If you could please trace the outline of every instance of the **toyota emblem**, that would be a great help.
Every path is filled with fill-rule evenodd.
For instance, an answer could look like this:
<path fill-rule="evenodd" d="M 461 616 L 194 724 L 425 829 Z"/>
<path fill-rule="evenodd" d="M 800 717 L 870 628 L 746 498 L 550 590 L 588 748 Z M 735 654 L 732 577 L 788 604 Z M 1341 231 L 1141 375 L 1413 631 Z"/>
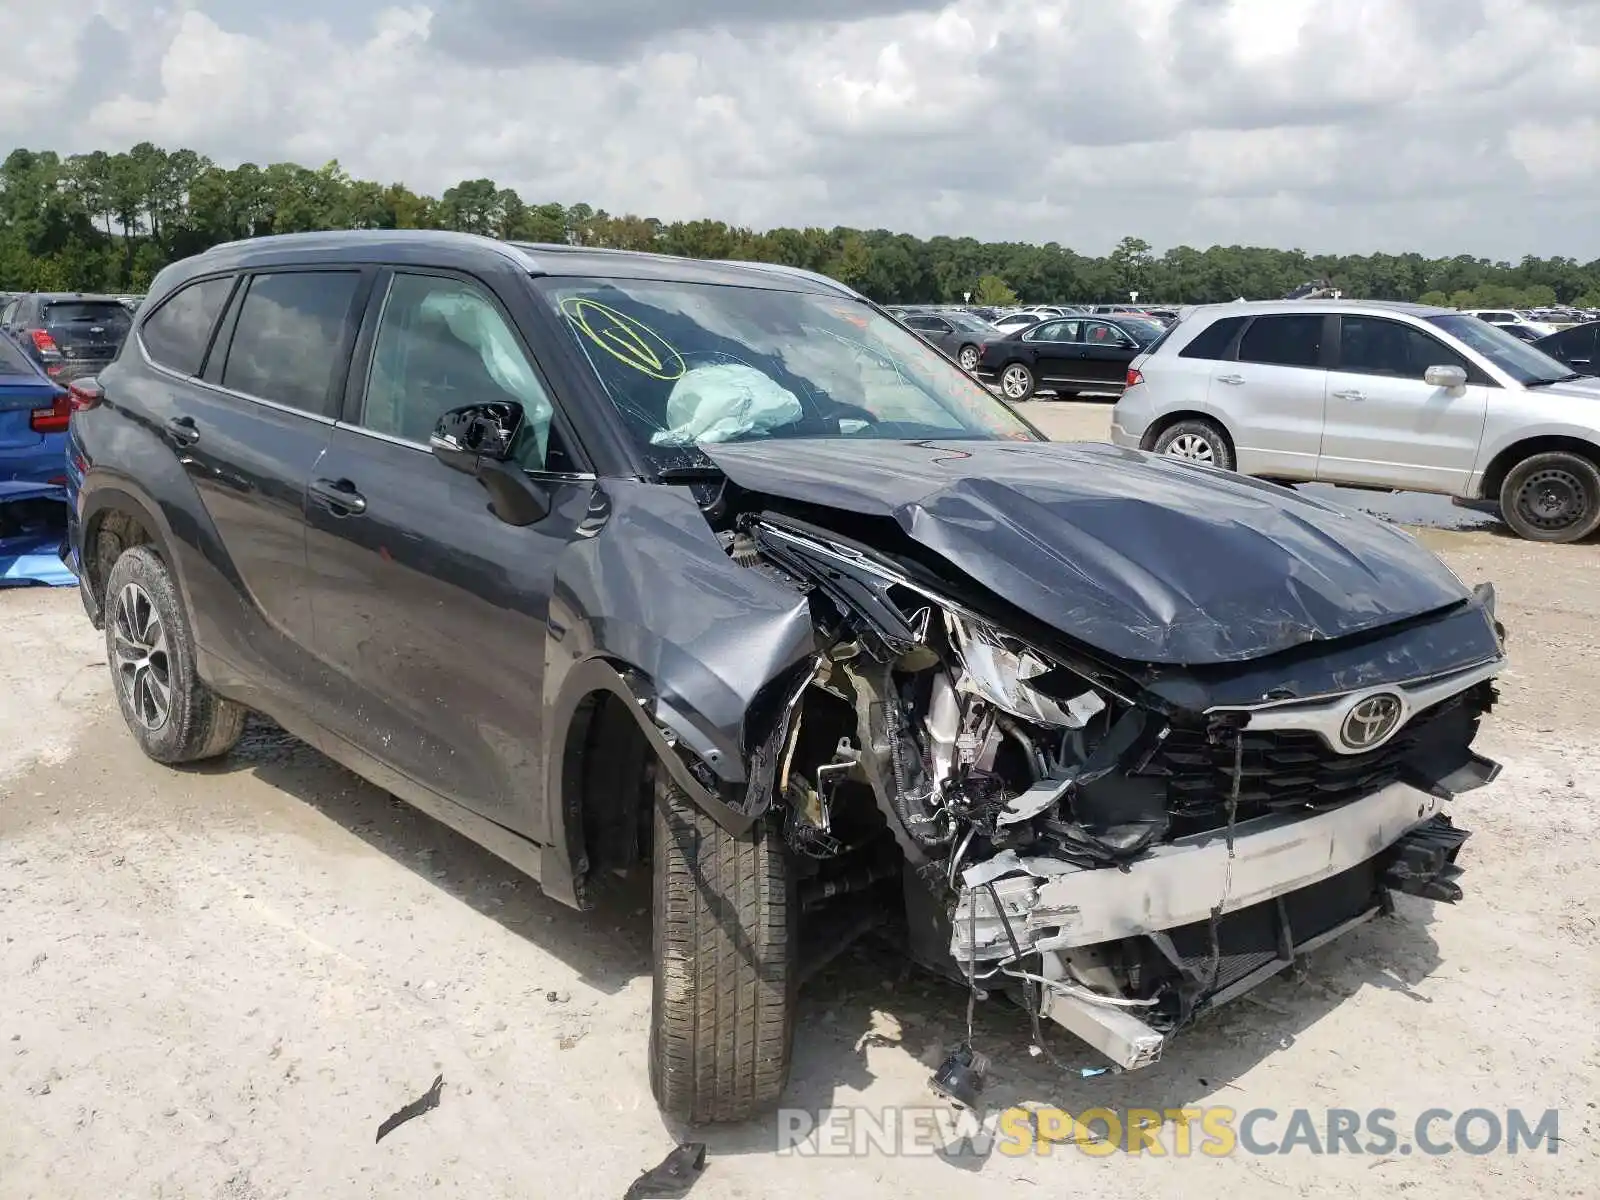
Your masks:
<path fill-rule="evenodd" d="M 1348 748 L 1359 751 L 1373 749 L 1389 739 L 1400 726 L 1403 713 L 1403 706 L 1399 697 L 1390 693 L 1382 693 L 1365 698 L 1353 705 L 1345 717 L 1340 730 L 1341 739 Z"/>

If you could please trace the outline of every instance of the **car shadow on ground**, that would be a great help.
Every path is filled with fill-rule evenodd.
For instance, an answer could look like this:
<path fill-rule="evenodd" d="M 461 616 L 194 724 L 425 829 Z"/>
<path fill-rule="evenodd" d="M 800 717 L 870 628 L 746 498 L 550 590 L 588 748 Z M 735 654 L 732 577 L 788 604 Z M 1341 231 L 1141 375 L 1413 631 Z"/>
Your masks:
<path fill-rule="evenodd" d="M 556 956 L 596 990 L 611 996 L 651 969 L 648 881 L 641 877 L 596 889 L 596 908 L 582 913 L 544 895 L 535 881 L 476 843 L 361 778 L 266 719 L 252 716 L 238 747 L 224 759 L 183 768 L 194 775 L 225 775 L 244 771 L 320 813 L 368 845 L 491 920 Z"/>
<path fill-rule="evenodd" d="M 1394 916 L 1377 918 L 1321 949 L 1303 963 L 1303 974 L 1285 973 L 1223 1009 L 1206 1015 L 1170 1045 L 1159 1064 L 1134 1073 L 1101 1073 L 1103 1058 L 1048 1022 L 1043 1035 L 1059 1066 L 1030 1055 L 1028 1021 L 1022 1010 L 999 997 L 978 1005 L 973 1042 L 993 1062 L 982 1104 L 991 1114 L 1013 1107 L 1052 1107 L 1076 1114 L 1095 1109 L 1192 1109 L 1204 1097 L 1225 1103 L 1237 1080 L 1275 1053 L 1293 1053 L 1298 1036 L 1366 987 L 1392 990 L 1429 1004 L 1415 989 L 1440 963 L 1430 930 L 1433 905 L 1400 896 Z M 265 720 L 253 718 L 236 752 L 220 762 L 188 768 L 194 774 L 248 772 L 327 817 L 366 844 L 572 968 L 586 984 L 611 996 L 652 970 L 648 880 L 642 871 L 596 888 L 596 908 L 581 913 L 544 896 L 534 882 L 478 845 L 363 780 Z M 928 1077 L 965 1038 L 965 990 L 916 966 L 877 933 L 859 942 L 806 982 L 800 993 L 791 1079 L 783 1100 L 792 1131 L 797 1113 L 816 1123 L 878 1080 L 869 1057 L 874 1048 L 900 1048 Z M 704 1141 L 712 1155 L 768 1154 L 795 1144 L 776 1116 L 733 1126 L 689 1129 L 664 1120 L 674 1139 Z M 993 1150 L 974 1142 L 949 1146 L 937 1156 L 955 1170 L 981 1171 Z M 891 1091 L 902 1104 L 938 1109 L 943 1103 L 928 1089 L 907 1092 L 902 1082 Z"/>

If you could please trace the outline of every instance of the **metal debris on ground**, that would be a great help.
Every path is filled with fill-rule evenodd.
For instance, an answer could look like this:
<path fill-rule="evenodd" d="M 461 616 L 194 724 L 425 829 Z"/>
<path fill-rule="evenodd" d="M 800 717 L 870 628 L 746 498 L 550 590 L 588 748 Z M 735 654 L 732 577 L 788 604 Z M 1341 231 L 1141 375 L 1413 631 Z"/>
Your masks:
<path fill-rule="evenodd" d="M 624 1200 L 677 1200 L 685 1195 L 699 1178 L 705 1167 L 706 1147 L 703 1143 L 693 1142 L 682 1144 L 674 1148 L 659 1165 L 641 1174 L 625 1193 Z"/>
<path fill-rule="evenodd" d="M 438 1107 L 441 1100 L 443 1077 L 441 1073 L 435 1079 L 430 1087 L 422 1096 L 401 1108 L 381 1123 L 374 1142 L 381 1142 L 383 1138 L 404 1124 Z"/>

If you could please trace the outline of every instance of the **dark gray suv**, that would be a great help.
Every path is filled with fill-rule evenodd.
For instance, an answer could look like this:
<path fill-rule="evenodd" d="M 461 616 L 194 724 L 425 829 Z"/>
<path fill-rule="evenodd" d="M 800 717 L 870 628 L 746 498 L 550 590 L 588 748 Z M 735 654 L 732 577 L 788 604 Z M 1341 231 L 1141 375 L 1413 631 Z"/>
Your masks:
<path fill-rule="evenodd" d="M 1133 450 L 1051 443 L 939 353 L 852 290 L 810 272 L 424 233 L 304 234 L 224 245 L 160 273 L 116 362 L 72 386 L 70 551 L 88 613 L 104 628 L 117 697 L 130 732 L 154 760 L 180 764 L 228 753 L 253 709 L 519 867 L 559 901 L 585 908 L 613 875 L 649 869 L 656 968 L 648 1069 L 663 1108 L 694 1121 L 743 1119 L 777 1102 L 788 1074 L 798 982 L 854 938 L 874 930 L 973 993 L 1014 995 L 1035 1027 L 1053 1021 L 1125 1069 L 1149 1065 L 1177 1030 L 1390 906 L 1394 891 L 1453 901 L 1462 840 L 1444 806 L 1498 770 L 1471 748 L 1504 660 L 1490 589 L 1471 591 L 1406 533 L 1264 484 Z M 970 1103 L 982 1083 L 982 1056 L 964 1045 L 936 1078 L 947 1094 Z"/>

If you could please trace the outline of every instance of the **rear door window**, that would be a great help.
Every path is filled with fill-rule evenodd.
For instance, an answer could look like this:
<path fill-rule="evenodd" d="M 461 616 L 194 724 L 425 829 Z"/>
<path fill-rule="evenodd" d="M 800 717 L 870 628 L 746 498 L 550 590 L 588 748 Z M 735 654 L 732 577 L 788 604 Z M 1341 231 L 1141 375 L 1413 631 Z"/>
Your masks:
<path fill-rule="evenodd" d="M 198 281 L 181 288 L 162 304 L 142 325 L 139 336 L 151 359 L 159 365 L 180 374 L 192 376 L 199 373 L 215 326 L 233 286 L 233 276 Z"/>
<path fill-rule="evenodd" d="M 1293 367 L 1314 368 L 1320 367 L 1324 318 L 1319 313 L 1263 316 L 1255 318 L 1241 340 L 1237 357 L 1240 362 Z"/>
<path fill-rule="evenodd" d="M 226 388 L 315 415 L 334 417 L 337 407 L 334 386 L 346 366 L 352 310 L 361 279 L 358 271 L 320 271 L 265 274 L 251 278 L 231 339 L 221 381 Z"/>

